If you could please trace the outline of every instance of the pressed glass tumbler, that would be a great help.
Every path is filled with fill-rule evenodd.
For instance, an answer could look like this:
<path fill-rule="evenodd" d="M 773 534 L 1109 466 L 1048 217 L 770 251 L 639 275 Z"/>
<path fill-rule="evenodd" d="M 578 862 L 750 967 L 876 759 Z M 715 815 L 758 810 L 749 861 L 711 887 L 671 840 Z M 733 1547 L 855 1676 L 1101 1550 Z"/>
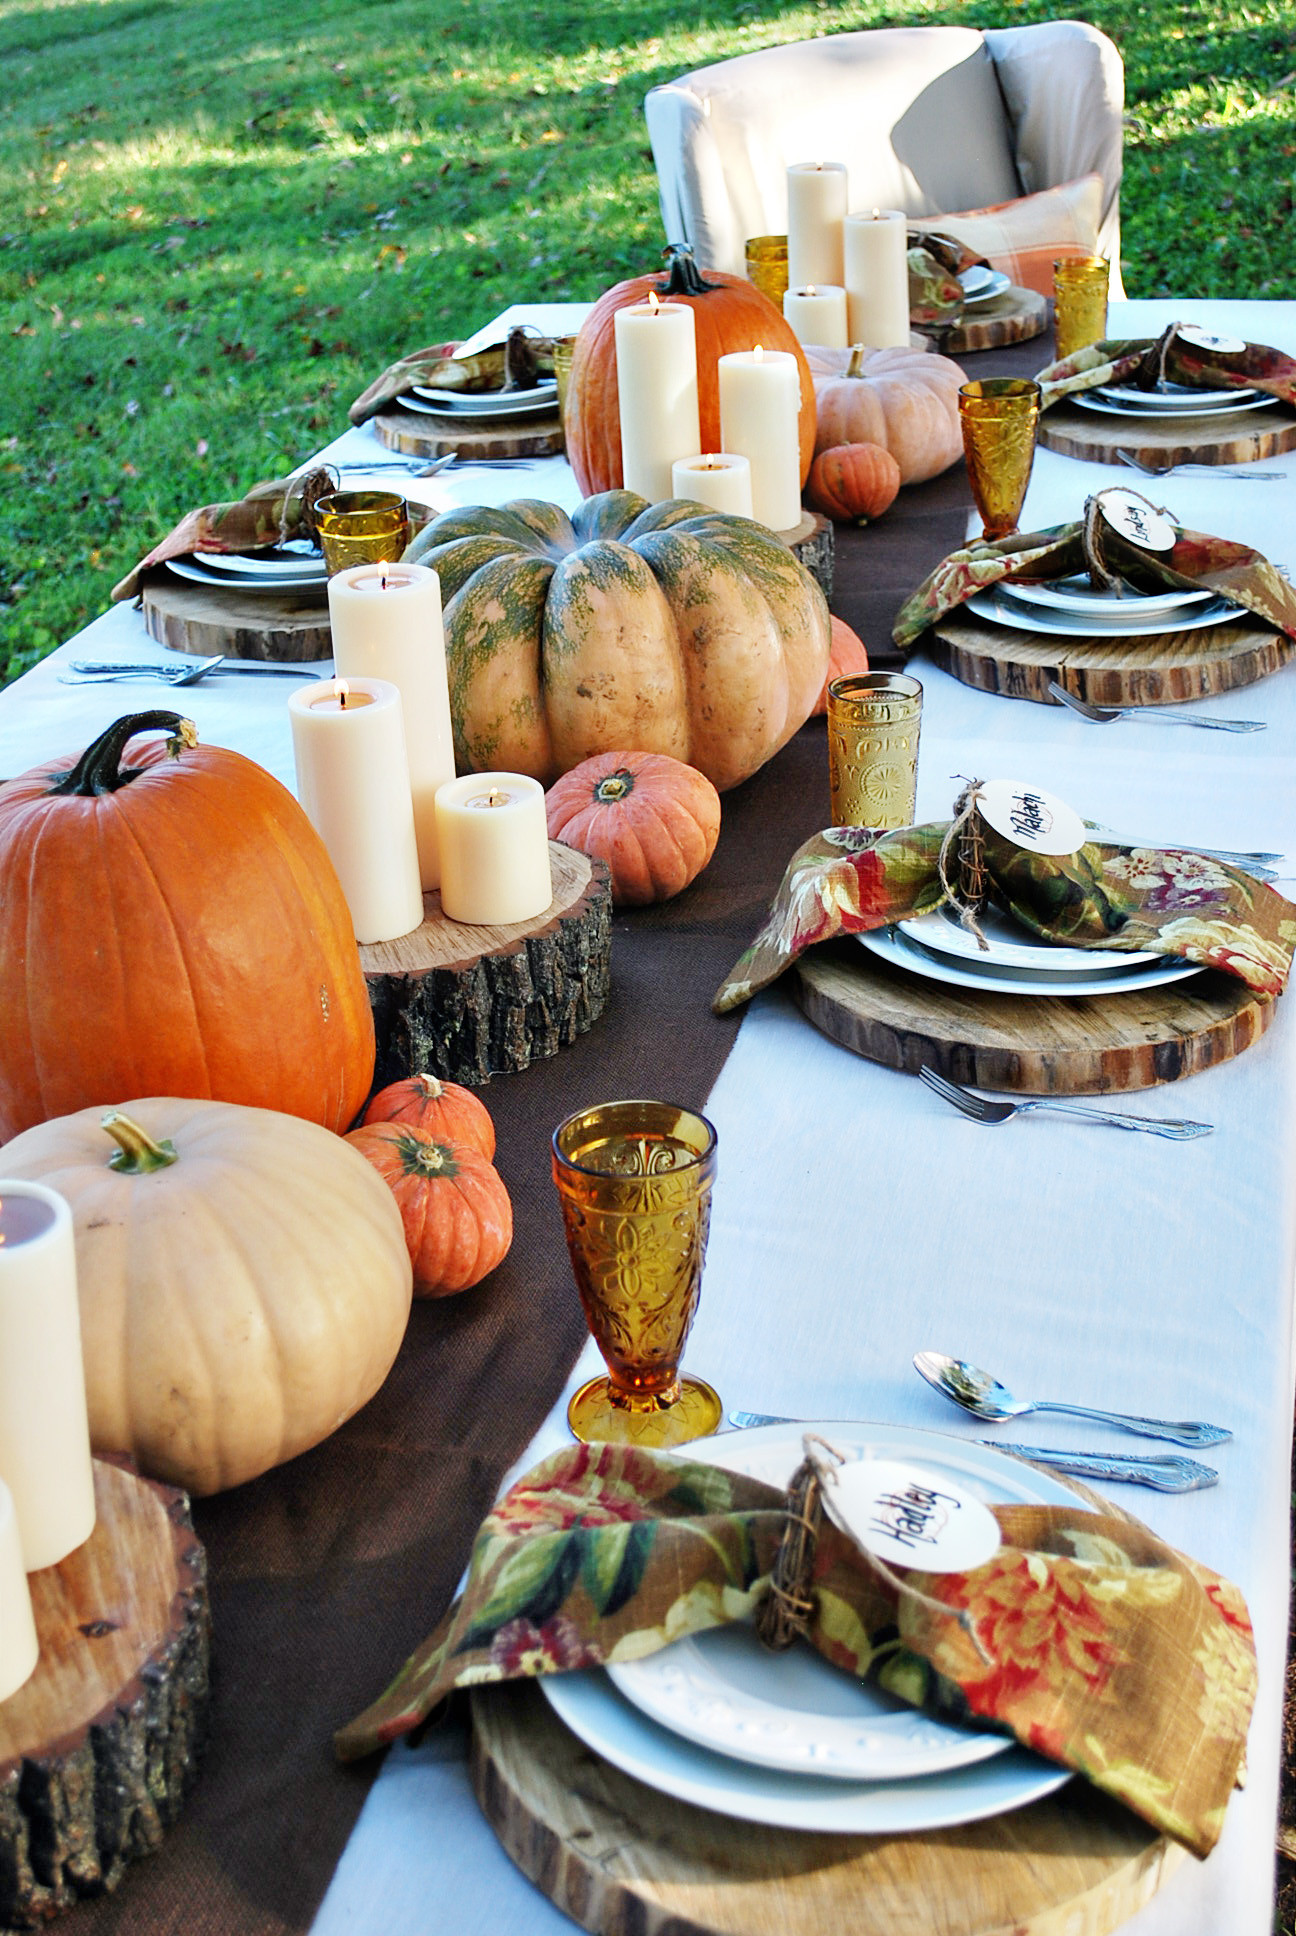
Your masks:
<path fill-rule="evenodd" d="M 1016 531 L 1033 464 L 1041 392 L 1037 383 L 1029 379 L 997 378 L 966 383 L 959 390 L 959 409 L 968 475 L 974 500 L 981 515 L 985 539 L 998 539 Z"/>

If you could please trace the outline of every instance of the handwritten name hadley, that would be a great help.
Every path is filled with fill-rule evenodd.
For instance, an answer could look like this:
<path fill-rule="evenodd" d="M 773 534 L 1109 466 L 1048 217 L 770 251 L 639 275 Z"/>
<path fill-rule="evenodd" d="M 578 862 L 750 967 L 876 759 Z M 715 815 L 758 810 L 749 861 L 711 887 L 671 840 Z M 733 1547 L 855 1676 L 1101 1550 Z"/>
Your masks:
<path fill-rule="evenodd" d="M 914 1548 L 937 1545 L 953 1513 L 962 1510 L 962 1501 L 911 1480 L 902 1491 L 880 1495 L 873 1503 L 872 1529 L 887 1536 L 903 1546 Z"/>

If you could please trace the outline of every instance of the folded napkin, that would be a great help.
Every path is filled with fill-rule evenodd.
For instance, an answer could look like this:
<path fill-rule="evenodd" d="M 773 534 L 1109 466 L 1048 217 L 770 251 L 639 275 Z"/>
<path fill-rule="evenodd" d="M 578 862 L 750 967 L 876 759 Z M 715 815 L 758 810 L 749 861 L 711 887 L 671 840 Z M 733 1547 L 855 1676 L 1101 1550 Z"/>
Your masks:
<path fill-rule="evenodd" d="M 191 552 L 238 553 L 275 546 L 297 536 L 314 535 L 313 508 L 319 498 L 337 489 L 337 479 L 324 467 L 292 478 L 275 480 L 255 486 L 242 500 L 210 504 L 191 511 L 112 589 L 111 600 L 118 601 L 138 596 L 145 573 L 155 565 Z"/>
<path fill-rule="evenodd" d="M 522 326 L 513 327 L 504 344 L 489 346 L 466 358 L 457 356 L 458 343 L 444 343 L 416 351 L 392 364 L 374 380 L 348 408 L 351 424 L 361 425 L 414 385 L 457 391 L 465 395 L 533 388 L 539 376 L 553 376 L 553 341 Z"/>
<path fill-rule="evenodd" d="M 1234 975 L 1258 993 L 1279 995 L 1285 986 L 1296 941 L 1296 908 L 1266 884 L 1233 866 L 1185 851 L 1138 848 L 1095 840 L 1070 857 L 1046 856 L 1019 848 L 982 822 L 990 898 L 1030 931 L 1050 941 L 1102 952 L 1148 951 L 1185 959 Z M 942 882 L 941 855 L 949 825 L 937 823 L 888 832 L 836 827 L 813 836 L 793 855 L 763 928 L 726 977 L 712 1003 L 717 1014 L 731 1011 L 778 977 L 808 946 L 837 937 L 875 930 L 898 920 L 925 914 L 954 899 Z"/>
<path fill-rule="evenodd" d="M 937 232 L 910 227 L 907 232 L 907 253 L 910 319 L 915 328 L 953 328 L 962 317 L 965 298 L 963 288 L 957 278 L 961 272 L 972 266 L 988 266 L 984 258 L 953 237 Z"/>
<path fill-rule="evenodd" d="M 1015 532 L 1000 540 L 973 540 L 944 559 L 903 604 L 893 626 L 893 639 L 902 650 L 913 646 L 927 628 L 977 593 L 1008 579 L 1040 584 L 1087 571 L 1096 582 L 1125 583 L 1142 593 L 1179 588 L 1211 590 L 1255 614 L 1296 640 L 1296 591 L 1263 555 L 1249 546 L 1175 525 L 1174 547 L 1161 551 L 1140 545 L 1115 530 L 1100 513 L 1108 495 L 1127 500 L 1142 494 L 1123 489 L 1097 493 L 1087 501 L 1083 518 L 1034 533 Z M 1147 499 L 1147 512 L 1164 517 Z"/>
<path fill-rule="evenodd" d="M 1236 1587 L 1165 1545 L 1134 1520 L 1077 1506 L 995 1506 L 1004 1543 L 989 1561 L 968 1573 L 882 1575 L 855 1544 L 825 1518 L 814 1557 L 809 1641 L 834 1665 L 859 1678 L 869 1673 L 908 1702 L 1002 1732 L 1082 1775 L 1201 1857 L 1214 1847 L 1241 1764 L 1257 1678 L 1246 1604 Z M 341 1759 L 358 1759 L 411 1730 L 453 1689 L 642 1658 L 688 1634 L 746 1617 L 763 1596 L 786 1523 L 785 1496 L 770 1485 L 724 1470 L 634 1448 L 597 1444 L 559 1451 L 519 1480 L 489 1514 L 478 1533 L 463 1594 L 377 1702 L 334 1737 Z"/>
<path fill-rule="evenodd" d="M 1043 410 L 1068 395 L 1104 384 L 1132 384 L 1152 392 L 1163 381 L 1203 389 L 1253 388 L 1268 393 L 1288 404 L 1296 404 L 1296 359 L 1268 346 L 1248 343 L 1240 353 L 1219 354 L 1182 340 L 1179 324 L 1170 325 L 1159 339 L 1105 339 L 1056 361 L 1038 374 Z"/>

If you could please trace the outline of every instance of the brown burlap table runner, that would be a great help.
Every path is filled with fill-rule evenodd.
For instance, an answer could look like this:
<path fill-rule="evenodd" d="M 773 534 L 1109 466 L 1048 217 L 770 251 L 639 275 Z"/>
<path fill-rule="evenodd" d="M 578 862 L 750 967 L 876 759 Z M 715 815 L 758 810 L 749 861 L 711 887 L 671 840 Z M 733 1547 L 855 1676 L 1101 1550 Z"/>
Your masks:
<path fill-rule="evenodd" d="M 495 1082 L 484 1093 L 497 1125 L 500 1168 L 513 1198 L 517 1236 L 512 1254 L 484 1288 L 444 1302 L 416 1303 L 406 1344 L 382 1392 L 330 1441 L 254 1483 L 194 1506 L 210 1564 L 215 1682 L 212 1738 L 196 1788 L 159 1854 L 129 1870 L 116 1895 L 75 1908 L 59 1925 L 77 1936 L 279 1936 L 309 1928 L 376 1769 L 339 1769 L 332 1755 L 332 1732 L 365 1705 L 444 1612 L 502 1476 L 547 1415 L 585 1338 L 549 1168 L 549 1133 L 568 1112 L 616 1096 L 657 1096 L 702 1107 L 733 1043 L 739 1018 L 719 1020 L 709 1010 L 714 987 L 760 926 L 790 854 L 829 818 L 824 725 L 815 719 L 758 776 L 726 796 L 716 857 L 692 889 L 660 907 L 615 918 L 610 1005 L 589 1035 L 554 1059 Z M 903 597 L 964 538 L 970 498 L 961 464 L 934 482 L 905 491 L 884 520 L 864 532 L 838 526 L 836 611 L 860 632 L 879 663 L 895 663 L 890 628 Z M 978 373 L 1032 373 L 1050 354 L 1047 340 L 971 358 Z"/>

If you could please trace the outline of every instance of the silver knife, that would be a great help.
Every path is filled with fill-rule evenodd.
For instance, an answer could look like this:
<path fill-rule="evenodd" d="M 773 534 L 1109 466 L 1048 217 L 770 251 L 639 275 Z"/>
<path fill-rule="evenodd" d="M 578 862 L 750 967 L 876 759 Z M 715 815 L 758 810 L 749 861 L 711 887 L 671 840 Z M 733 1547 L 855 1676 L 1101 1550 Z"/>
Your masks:
<path fill-rule="evenodd" d="M 99 662 L 71 661 L 71 671 L 85 675 L 130 674 L 174 675 L 184 668 L 186 661 L 179 657 L 170 662 Z M 214 669 L 206 677 L 220 676 L 226 673 L 247 673 L 286 676 L 309 679 L 318 679 L 327 675 L 298 664 L 273 663 L 251 660 L 226 661 Z"/>

